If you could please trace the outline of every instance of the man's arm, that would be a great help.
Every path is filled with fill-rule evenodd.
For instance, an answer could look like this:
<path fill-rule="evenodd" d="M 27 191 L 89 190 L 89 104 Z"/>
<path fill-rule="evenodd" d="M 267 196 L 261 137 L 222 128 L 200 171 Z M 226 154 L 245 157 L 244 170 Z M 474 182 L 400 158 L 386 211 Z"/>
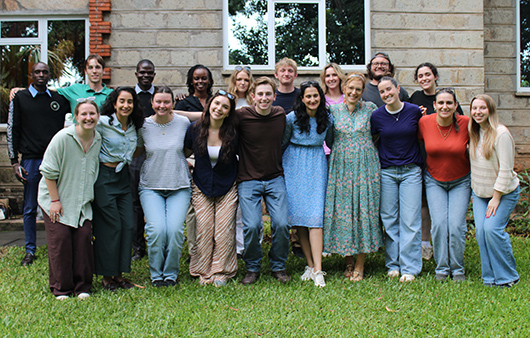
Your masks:
<path fill-rule="evenodd" d="M 26 183 L 26 179 L 23 177 L 28 175 L 27 171 L 19 164 L 18 159 L 18 150 L 20 139 L 20 122 L 20 114 L 18 111 L 18 103 L 17 106 L 17 111 L 15 114 L 15 100 L 12 100 L 9 105 L 8 121 L 7 132 L 8 154 L 16 177 L 21 183 Z"/>

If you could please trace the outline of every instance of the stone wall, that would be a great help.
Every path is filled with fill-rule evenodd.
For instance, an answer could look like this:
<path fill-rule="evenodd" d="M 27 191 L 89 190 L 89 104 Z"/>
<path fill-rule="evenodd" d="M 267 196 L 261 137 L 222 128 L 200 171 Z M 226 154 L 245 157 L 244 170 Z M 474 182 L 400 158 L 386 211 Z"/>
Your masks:
<path fill-rule="evenodd" d="M 0 9 L 3 13 L 1 14 L 9 14 L 16 15 L 20 14 L 29 15 L 41 15 L 49 13 L 53 15 L 62 14 L 84 14 L 88 13 L 88 0 L 68 0 L 66 4 L 64 0 L 48 0 L 44 1 L 28 0 L 0 0 Z"/>

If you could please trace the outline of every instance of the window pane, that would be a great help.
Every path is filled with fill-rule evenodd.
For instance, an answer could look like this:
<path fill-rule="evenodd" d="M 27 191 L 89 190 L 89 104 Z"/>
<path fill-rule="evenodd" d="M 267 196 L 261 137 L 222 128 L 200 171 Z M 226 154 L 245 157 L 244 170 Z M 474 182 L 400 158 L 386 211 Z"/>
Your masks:
<path fill-rule="evenodd" d="M 521 80 L 520 87 L 530 87 L 530 19 L 530 0 L 520 0 L 520 49 L 520 64 Z"/>
<path fill-rule="evenodd" d="M 51 75 L 55 87 L 69 85 L 82 78 L 83 72 L 83 66 L 85 58 L 85 20 L 53 21 L 48 21 L 48 63 L 50 67 Z"/>
<path fill-rule="evenodd" d="M 257 65 L 261 65 L 268 64 L 267 19 L 267 2 L 260 0 L 252 0 L 248 1 L 240 0 L 229 0 L 229 34 L 228 38 L 229 58 L 229 64 L 234 65 L 240 64 Z"/>
<path fill-rule="evenodd" d="M 288 57 L 293 59 L 301 66 L 305 67 L 318 66 L 318 4 L 282 3 L 275 4 L 275 59 L 277 61 L 284 57 Z"/>
<path fill-rule="evenodd" d="M 28 37 L 33 38 L 38 37 L 38 21 L 1 21 L 1 38 L 13 38 Z"/>
<path fill-rule="evenodd" d="M 0 104 L 0 123 L 6 123 L 7 119 L 9 99 L 9 92 L 12 87 L 26 87 L 30 84 L 29 77 L 31 68 L 36 61 L 39 60 L 40 52 L 40 46 L 30 46 L 6 45 L 4 46 L 0 46 L 1 57 L 0 68 L 0 91 L 1 95 Z"/>
<path fill-rule="evenodd" d="M 328 62 L 335 62 L 342 65 L 346 65 L 365 64 L 365 42 L 364 19 L 364 0 L 326 0 L 326 34 L 327 46 L 326 50 L 328 59 Z"/>

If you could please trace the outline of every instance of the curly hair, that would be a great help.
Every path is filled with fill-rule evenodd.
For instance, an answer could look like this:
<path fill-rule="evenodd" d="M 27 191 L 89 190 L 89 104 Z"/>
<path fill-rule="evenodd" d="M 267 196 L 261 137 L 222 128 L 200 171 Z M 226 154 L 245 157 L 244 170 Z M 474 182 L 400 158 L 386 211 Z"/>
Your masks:
<path fill-rule="evenodd" d="M 320 134 L 324 132 L 330 124 L 329 110 L 326 106 L 324 93 L 317 81 L 305 81 L 300 86 L 300 92 L 295 102 L 293 109 L 296 119 L 295 123 L 299 126 L 301 133 L 310 133 L 310 118 L 307 112 L 307 108 L 302 100 L 307 89 L 311 87 L 316 88 L 320 97 L 320 103 L 317 109 L 316 117 L 317 123 L 317 133 Z"/>
<path fill-rule="evenodd" d="M 124 91 L 130 93 L 133 99 L 133 110 L 128 119 L 127 124 L 131 123 L 135 126 L 136 130 L 140 130 L 142 128 L 144 120 L 143 114 L 143 110 L 140 103 L 137 95 L 134 89 L 130 87 L 121 86 L 117 88 L 109 94 L 100 111 L 101 115 L 109 116 L 109 124 L 112 125 L 113 123 L 113 114 L 116 113 L 115 107 L 114 107 L 120 94 Z"/>

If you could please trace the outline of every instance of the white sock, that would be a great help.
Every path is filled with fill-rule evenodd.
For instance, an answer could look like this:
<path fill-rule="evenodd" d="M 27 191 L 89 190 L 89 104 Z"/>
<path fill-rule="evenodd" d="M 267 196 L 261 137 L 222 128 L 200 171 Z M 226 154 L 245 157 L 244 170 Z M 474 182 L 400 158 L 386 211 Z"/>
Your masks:
<path fill-rule="evenodd" d="M 422 246 L 427 247 L 432 247 L 431 243 L 429 242 L 431 241 L 422 241 Z"/>

